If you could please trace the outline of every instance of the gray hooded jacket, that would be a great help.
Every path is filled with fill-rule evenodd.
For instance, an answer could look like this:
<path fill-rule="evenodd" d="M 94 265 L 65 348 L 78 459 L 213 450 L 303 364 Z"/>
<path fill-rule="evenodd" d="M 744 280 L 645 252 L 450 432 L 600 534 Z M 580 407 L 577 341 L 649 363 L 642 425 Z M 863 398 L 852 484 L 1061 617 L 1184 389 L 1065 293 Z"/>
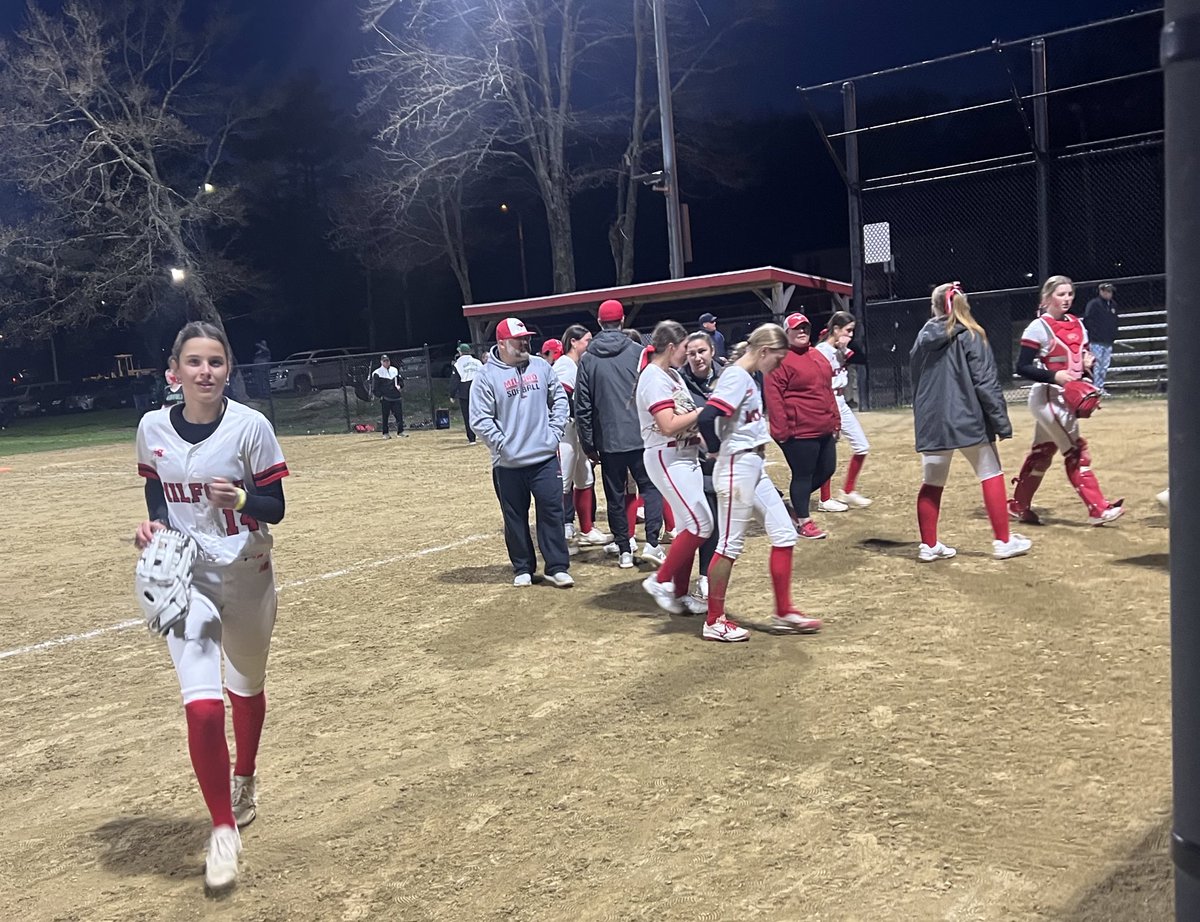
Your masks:
<path fill-rule="evenodd" d="M 576 385 L 573 395 L 577 429 L 584 451 L 594 450 L 604 453 L 642 451 L 644 445 L 634 397 L 641 348 L 633 342 L 625 332 L 618 330 L 604 330 L 594 337 L 579 363 Z"/>
<path fill-rule="evenodd" d="M 986 340 L 958 324 L 952 333 L 947 333 L 945 318 L 931 318 L 920 331 L 910 353 L 910 368 L 914 397 L 913 408 L 917 451 L 923 453 L 965 448 L 987 441 L 1011 438 L 1012 430 L 991 349 Z"/>
<path fill-rule="evenodd" d="M 496 346 L 489 351 L 486 364 L 477 372 L 470 389 L 470 420 L 472 428 L 490 448 L 494 467 L 517 468 L 536 464 L 556 455 L 568 418 L 568 405 L 565 391 L 549 364 L 539 356 L 531 356 L 525 364 L 514 366 L 504 363 L 498 355 Z"/>

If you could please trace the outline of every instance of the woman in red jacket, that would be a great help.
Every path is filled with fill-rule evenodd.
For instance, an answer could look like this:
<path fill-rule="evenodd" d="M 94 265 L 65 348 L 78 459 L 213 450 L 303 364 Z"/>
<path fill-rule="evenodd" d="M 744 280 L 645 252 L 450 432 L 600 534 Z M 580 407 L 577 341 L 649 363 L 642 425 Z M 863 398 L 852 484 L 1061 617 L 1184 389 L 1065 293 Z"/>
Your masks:
<path fill-rule="evenodd" d="M 783 362 L 767 376 L 764 385 L 764 395 L 771 435 L 780 446 L 791 470 L 790 499 L 799 522 L 797 529 L 800 536 L 809 539 L 824 539 L 828 535 L 812 521 L 809 511 L 811 494 L 830 478 L 836 467 L 835 437 L 840 425 L 840 417 L 832 387 L 832 368 L 829 362 L 811 343 L 811 323 L 802 313 L 793 313 L 784 320 L 790 350 Z"/>

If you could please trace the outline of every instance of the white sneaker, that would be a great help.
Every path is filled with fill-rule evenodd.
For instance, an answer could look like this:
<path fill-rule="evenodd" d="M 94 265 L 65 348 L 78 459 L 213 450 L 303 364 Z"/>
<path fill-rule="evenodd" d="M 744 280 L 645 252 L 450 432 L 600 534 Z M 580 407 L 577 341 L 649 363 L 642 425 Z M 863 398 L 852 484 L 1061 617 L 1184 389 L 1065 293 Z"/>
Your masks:
<path fill-rule="evenodd" d="M 558 588 L 570 588 L 574 586 L 575 582 L 568 572 L 562 571 L 554 574 L 547 574 L 547 580 L 554 586 Z"/>
<path fill-rule="evenodd" d="M 922 562 L 931 562 L 936 560 L 953 558 L 957 554 L 955 549 L 940 542 L 931 547 L 923 543 L 920 545 L 918 559 Z"/>
<path fill-rule="evenodd" d="M 694 594 L 690 594 L 679 598 L 682 604 L 687 613 L 697 615 L 706 615 L 708 610 L 708 603 L 706 598 L 700 598 Z"/>
<path fill-rule="evenodd" d="M 645 521 L 645 510 L 644 505 L 637 509 L 636 516 L 636 521 L 643 522 Z"/>
<path fill-rule="evenodd" d="M 863 508 L 869 506 L 873 503 L 872 499 L 865 497 L 856 492 L 848 492 L 843 491 L 838 494 L 840 502 L 849 507 Z"/>
<path fill-rule="evenodd" d="M 619 560 L 618 567 L 624 569 L 634 568 L 634 561 L 632 553 L 625 552 L 619 555 Z"/>
<path fill-rule="evenodd" d="M 211 834 L 206 854 L 205 877 L 206 886 L 211 890 L 220 890 L 230 887 L 236 882 L 238 875 L 238 860 L 242 847 L 239 833 L 235 827 L 222 825 L 214 828 Z"/>
<path fill-rule="evenodd" d="M 691 594 L 696 597 L 707 602 L 708 596 L 708 576 L 701 576 L 697 579 L 695 591 Z"/>
<path fill-rule="evenodd" d="M 833 513 L 845 512 L 850 508 L 847 504 L 832 498 L 828 500 L 823 500 L 818 503 L 818 510 L 822 512 Z"/>
<path fill-rule="evenodd" d="M 643 549 L 640 556 L 643 562 L 649 561 L 660 567 L 666 559 L 666 552 L 658 545 L 653 545 L 647 544 Z"/>
<path fill-rule="evenodd" d="M 735 623 L 726 619 L 721 619 L 712 624 L 705 624 L 702 630 L 702 639 L 721 642 L 740 642 L 749 640 L 749 632 Z"/>
<path fill-rule="evenodd" d="M 621 553 L 619 545 L 614 541 L 604 545 L 604 553 L 616 556 Z M 628 547 L 631 555 L 637 553 L 637 544 L 635 539 L 630 538 Z"/>
<path fill-rule="evenodd" d="M 1169 488 L 1155 495 L 1157 500 L 1163 508 L 1169 510 Z"/>
<path fill-rule="evenodd" d="M 684 603 L 676 597 L 673 583 L 659 583 L 656 574 L 652 574 L 642 582 L 643 589 L 654 598 L 659 607 L 672 614 L 683 614 L 685 610 Z"/>
<path fill-rule="evenodd" d="M 1026 554 L 1032 546 L 1032 541 L 1024 536 L 1011 532 L 1009 542 L 1002 542 L 998 540 L 993 540 L 994 554 L 995 559 L 1006 559 Z"/>
<path fill-rule="evenodd" d="M 384 433 L 381 437 L 385 440 L 390 440 L 392 437 L 389 433 Z"/>
<path fill-rule="evenodd" d="M 594 546 L 604 546 L 611 541 L 611 536 L 594 527 L 589 531 L 578 536 L 578 541 L 581 546 L 589 547 Z M 614 543 L 614 549 L 613 553 L 616 552 Z"/>
<path fill-rule="evenodd" d="M 244 776 L 234 775 L 232 785 L 232 804 L 234 816 L 239 829 L 249 825 L 256 817 L 256 775 Z"/>
<path fill-rule="evenodd" d="M 1089 515 L 1089 524 L 1093 526 L 1102 526 L 1114 521 L 1122 516 L 1125 510 L 1123 506 L 1115 505 L 1106 509 L 1098 515 Z"/>
<path fill-rule="evenodd" d="M 820 619 L 808 616 L 802 613 L 793 611 L 782 615 L 773 615 L 772 620 L 772 632 L 777 633 L 798 633 L 805 634 L 818 632 L 823 627 Z"/>
<path fill-rule="evenodd" d="M 532 574 L 524 573 L 516 576 L 513 581 L 513 587 L 530 587 L 532 584 Z"/>
<path fill-rule="evenodd" d="M 564 527 L 565 536 L 567 541 L 570 542 L 576 538 L 576 529 L 574 523 L 566 523 Z"/>

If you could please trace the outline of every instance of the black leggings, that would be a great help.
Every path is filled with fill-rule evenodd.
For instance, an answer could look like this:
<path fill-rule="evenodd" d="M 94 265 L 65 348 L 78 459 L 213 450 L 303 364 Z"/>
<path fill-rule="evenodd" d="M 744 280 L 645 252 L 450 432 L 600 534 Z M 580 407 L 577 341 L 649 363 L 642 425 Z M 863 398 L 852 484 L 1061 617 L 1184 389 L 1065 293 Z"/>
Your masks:
<path fill-rule="evenodd" d="M 802 520 L 809 518 L 810 496 L 826 481 L 831 477 L 836 468 L 836 443 L 833 434 L 811 439 L 790 439 L 779 444 L 792 473 L 789 491 L 791 502 L 797 516 Z"/>

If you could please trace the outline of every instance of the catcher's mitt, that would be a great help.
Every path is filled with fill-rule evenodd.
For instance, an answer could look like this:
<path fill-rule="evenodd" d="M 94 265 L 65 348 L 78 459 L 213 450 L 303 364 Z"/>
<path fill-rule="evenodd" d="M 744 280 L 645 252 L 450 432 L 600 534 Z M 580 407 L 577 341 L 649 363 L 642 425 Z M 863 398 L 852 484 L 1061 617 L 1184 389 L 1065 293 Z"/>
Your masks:
<path fill-rule="evenodd" d="M 1088 381 L 1080 379 L 1068 382 L 1063 388 L 1063 399 L 1068 409 L 1078 417 L 1083 418 L 1089 417 L 1100 407 L 1102 395 L 1101 391 Z"/>
<path fill-rule="evenodd" d="M 197 546 L 193 540 L 180 532 L 169 529 L 162 529 L 155 532 L 151 541 L 143 551 L 137 565 L 135 579 L 135 590 L 149 629 L 154 634 L 165 636 L 173 626 L 186 616 L 189 606 L 189 594 L 192 581 L 192 568 L 197 556 Z"/>
<path fill-rule="evenodd" d="M 683 415 L 694 411 L 696 407 L 693 397 L 689 389 L 685 387 L 675 389 L 673 396 L 676 415 Z M 675 438 L 682 439 L 690 438 L 698 434 L 698 429 L 693 426 L 679 435 Z"/>

